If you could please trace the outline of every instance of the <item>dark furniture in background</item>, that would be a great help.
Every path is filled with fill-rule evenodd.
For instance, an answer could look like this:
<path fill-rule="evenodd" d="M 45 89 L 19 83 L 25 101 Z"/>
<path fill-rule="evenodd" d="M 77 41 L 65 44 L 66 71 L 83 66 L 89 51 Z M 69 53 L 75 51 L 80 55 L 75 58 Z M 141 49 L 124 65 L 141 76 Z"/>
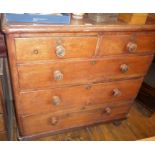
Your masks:
<path fill-rule="evenodd" d="M 6 57 L 6 47 L 5 43 L 4 34 L 2 34 L 1 29 L 1 18 L 2 14 L 0 12 L 0 57 Z"/>
<path fill-rule="evenodd" d="M 3 61 L 1 57 L 0 59 L 0 140 L 4 140 L 8 139 L 8 136 L 6 124 L 6 111 L 4 97 L 2 85 L 4 84 L 2 84 L 3 82 Z"/>
<path fill-rule="evenodd" d="M 14 123 L 13 125 L 14 120 L 13 109 L 13 102 L 11 86 L 10 79 L 10 75 L 8 65 L 7 54 L 6 49 L 7 51 L 6 47 L 4 35 L 1 31 L 1 26 L 0 29 L 0 141 L 3 140 L 13 140 L 13 131 Z M 1 18 L 0 19 L 1 22 Z M 1 17 L 1 14 L 0 16 Z"/>
<path fill-rule="evenodd" d="M 152 116 L 153 113 L 154 115 L 155 109 L 155 59 L 151 66 L 148 72 L 148 73 L 145 78 L 139 93 L 138 95 L 138 99 L 142 102 L 139 102 L 139 106 L 143 113 L 144 114 L 147 116 Z"/>
<path fill-rule="evenodd" d="M 4 36 L 0 31 L 0 57 L 6 57 L 6 48 L 5 43 Z"/>

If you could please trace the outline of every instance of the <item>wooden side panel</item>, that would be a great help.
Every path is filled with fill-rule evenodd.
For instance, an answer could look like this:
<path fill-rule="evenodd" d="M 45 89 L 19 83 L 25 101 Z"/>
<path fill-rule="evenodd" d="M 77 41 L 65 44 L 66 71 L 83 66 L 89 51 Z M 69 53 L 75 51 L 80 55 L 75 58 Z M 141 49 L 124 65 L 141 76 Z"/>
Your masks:
<path fill-rule="evenodd" d="M 2 104 L 0 99 L 0 114 L 3 113 Z"/>
<path fill-rule="evenodd" d="M 4 116 L 1 114 L 0 115 L 0 131 L 5 131 Z"/>
<path fill-rule="evenodd" d="M 66 58 L 83 58 L 92 57 L 95 52 L 96 48 L 97 41 L 97 37 L 92 37 L 86 36 L 84 37 L 51 37 L 25 38 L 17 38 L 15 39 L 16 53 L 16 57 L 18 62 L 30 61 L 37 60 L 50 60 Z M 65 53 L 63 57 L 59 58 L 56 54 L 56 47 L 60 45 L 63 46 L 64 50 Z"/>
<path fill-rule="evenodd" d="M 4 39 L 4 35 L 2 35 L 1 31 L 0 34 L 0 56 L 2 57 L 6 56 L 6 48 Z"/>
<path fill-rule="evenodd" d="M 7 133 L 5 132 L 0 132 L 0 141 L 7 141 L 8 140 Z"/>
<path fill-rule="evenodd" d="M 88 106 L 92 106 L 103 105 L 112 102 L 120 101 L 133 100 L 137 94 L 143 79 L 141 77 L 140 79 L 128 80 L 121 81 L 117 82 L 112 82 L 99 84 L 89 85 L 85 85 L 72 87 L 68 87 L 46 90 L 38 91 L 23 93 L 20 94 L 20 103 L 18 103 L 21 108 L 20 114 L 27 115 L 39 113 L 64 111 L 72 108 L 73 109 L 79 110 L 87 108 Z M 55 104 L 52 97 L 56 96 L 60 99 L 59 103 L 55 105 Z M 120 94 L 115 96 L 113 91 L 116 89 L 120 90 Z"/>
<path fill-rule="evenodd" d="M 137 77 L 145 75 L 146 71 L 147 71 L 153 55 L 147 55 L 145 56 L 129 56 L 124 58 L 124 56 L 119 57 L 107 58 L 83 61 L 73 61 L 43 64 L 18 65 L 19 80 L 19 84 L 21 89 L 23 90 L 30 89 L 34 89 L 47 88 L 61 86 L 63 85 L 82 84 L 94 82 L 98 82 L 119 79 L 124 78 L 128 78 Z M 55 71 L 60 71 L 60 72 L 63 76 L 64 77 L 60 80 L 55 80 Z M 128 67 L 128 71 L 124 73 L 125 72 L 122 72 L 120 68 L 122 64 L 126 64 Z"/>
<path fill-rule="evenodd" d="M 89 110 L 87 111 L 83 111 L 75 113 L 61 114 L 62 115 L 57 114 L 55 115 L 51 113 L 49 113 L 42 115 L 37 115 L 25 117 L 21 117 L 21 122 L 23 127 L 23 131 L 21 128 L 21 135 L 24 136 L 41 133 L 42 132 L 53 132 L 71 128 L 83 126 L 93 124 L 99 122 L 109 121 L 115 119 L 124 118 L 129 109 L 129 105 L 124 103 L 124 105 L 120 106 L 108 105 L 108 107 L 110 107 L 112 109 L 111 114 L 107 114 L 105 111 L 106 106 L 101 108 Z"/>

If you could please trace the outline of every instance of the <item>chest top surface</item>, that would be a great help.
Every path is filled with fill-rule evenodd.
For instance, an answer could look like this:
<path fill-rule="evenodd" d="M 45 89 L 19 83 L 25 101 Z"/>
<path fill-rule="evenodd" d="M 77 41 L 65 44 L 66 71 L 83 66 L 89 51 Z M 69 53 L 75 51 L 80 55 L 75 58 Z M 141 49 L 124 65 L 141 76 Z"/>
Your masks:
<path fill-rule="evenodd" d="M 111 31 L 140 31 L 151 30 L 155 30 L 155 20 L 154 20 L 150 18 L 147 19 L 146 24 L 142 25 L 133 25 L 127 24 L 123 22 L 118 20 L 117 22 L 112 22 L 96 23 L 91 20 L 86 16 L 84 19 L 80 20 L 76 20 L 71 18 L 70 24 L 66 25 L 62 24 L 45 24 L 33 23 L 13 22 L 9 22 L 6 20 L 6 16 L 7 15 L 3 14 L 2 21 L 2 29 L 4 33 L 23 33 L 40 32 L 92 32 Z"/>

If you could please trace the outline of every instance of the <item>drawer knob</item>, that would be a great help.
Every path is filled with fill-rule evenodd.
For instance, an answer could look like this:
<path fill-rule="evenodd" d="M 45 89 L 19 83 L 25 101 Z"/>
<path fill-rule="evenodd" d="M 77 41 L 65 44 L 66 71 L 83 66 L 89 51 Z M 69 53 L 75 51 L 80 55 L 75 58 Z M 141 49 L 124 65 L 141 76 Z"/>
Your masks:
<path fill-rule="evenodd" d="M 116 88 L 114 89 L 113 90 L 113 96 L 120 96 L 121 95 L 121 91 L 117 88 Z"/>
<path fill-rule="evenodd" d="M 63 79 L 63 73 L 62 75 L 61 71 L 57 70 L 55 71 L 54 72 L 54 78 L 57 82 L 58 81 Z"/>
<path fill-rule="evenodd" d="M 39 52 L 36 48 L 33 52 L 34 54 L 38 54 Z"/>
<path fill-rule="evenodd" d="M 61 101 L 60 97 L 56 96 L 53 96 L 52 101 L 54 105 L 58 105 L 62 102 Z"/>
<path fill-rule="evenodd" d="M 112 111 L 110 107 L 106 107 L 105 109 L 105 113 L 109 115 L 109 113 L 110 115 Z"/>
<path fill-rule="evenodd" d="M 64 57 L 65 55 L 65 48 L 61 45 L 57 45 L 56 48 L 56 55 L 59 57 Z"/>
<path fill-rule="evenodd" d="M 134 53 L 135 52 L 137 48 L 137 44 L 132 42 L 130 42 L 127 44 L 127 48 L 130 53 Z"/>
<path fill-rule="evenodd" d="M 124 73 L 128 71 L 128 65 L 127 64 L 123 64 L 120 66 L 120 70 Z"/>
<path fill-rule="evenodd" d="M 51 123 L 52 125 L 56 125 L 58 123 L 58 119 L 56 117 L 52 117 L 51 119 Z"/>
<path fill-rule="evenodd" d="M 91 61 L 91 64 L 94 65 L 98 62 L 95 61 Z"/>

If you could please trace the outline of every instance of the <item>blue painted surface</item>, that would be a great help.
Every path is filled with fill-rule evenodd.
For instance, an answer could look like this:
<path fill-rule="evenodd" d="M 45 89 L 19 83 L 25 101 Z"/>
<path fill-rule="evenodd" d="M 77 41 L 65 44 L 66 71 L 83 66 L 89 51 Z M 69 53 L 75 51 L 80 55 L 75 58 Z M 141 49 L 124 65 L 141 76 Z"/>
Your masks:
<path fill-rule="evenodd" d="M 70 16 L 69 14 L 65 14 L 64 12 L 63 16 L 50 15 L 46 15 L 30 14 L 15 14 L 7 13 L 6 16 L 7 22 L 20 22 L 35 23 L 43 23 L 58 24 L 69 24 L 70 22 Z"/>

